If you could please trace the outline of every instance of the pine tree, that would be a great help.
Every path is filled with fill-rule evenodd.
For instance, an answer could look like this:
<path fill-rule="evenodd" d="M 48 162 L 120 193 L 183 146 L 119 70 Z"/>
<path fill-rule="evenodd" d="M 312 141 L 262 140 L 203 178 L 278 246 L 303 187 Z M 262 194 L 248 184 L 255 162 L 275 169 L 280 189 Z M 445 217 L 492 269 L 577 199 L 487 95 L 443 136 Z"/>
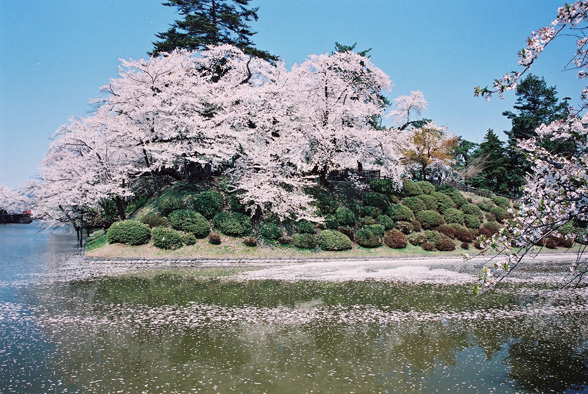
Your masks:
<path fill-rule="evenodd" d="M 506 179 L 508 174 L 506 166 L 507 160 L 505 156 L 505 150 L 502 142 L 492 129 L 488 129 L 483 141 L 480 145 L 477 153 L 480 160 L 483 164 L 484 168 L 478 175 L 471 179 L 470 183 L 474 186 L 490 190 L 496 192 L 507 192 L 507 186 Z"/>
<path fill-rule="evenodd" d="M 161 41 L 154 42 L 154 49 L 149 54 L 154 56 L 166 52 L 170 52 L 177 48 L 183 48 L 191 50 L 201 50 L 211 45 L 230 44 L 239 48 L 246 53 L 266 60 L 275 61 L 277 57 L 267 52 L 255 48 L 251 38 L 255 33 L 248 27 L 248 22 L 258 19 L 257 8 L 248 7 L 250 0 L 170 0 L 162 4 L 169 7 L 176 7 L 184 19 L 176 20 L 166 32 L 155 34 Z"/>

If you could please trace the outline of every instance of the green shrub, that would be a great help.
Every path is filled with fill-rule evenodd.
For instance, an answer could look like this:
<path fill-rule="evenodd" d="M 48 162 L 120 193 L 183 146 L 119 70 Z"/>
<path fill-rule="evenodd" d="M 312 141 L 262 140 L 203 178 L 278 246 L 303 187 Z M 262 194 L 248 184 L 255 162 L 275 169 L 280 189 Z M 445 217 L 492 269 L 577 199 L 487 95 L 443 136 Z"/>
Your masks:
<path fill-rule="evenodd" d="M 234 236 L 242 236 L 251 234 L 252 228 L 250 218 L 245 214 L 237 212 L 225 212 L 223 211 L 214 216 L 213 223 L 214 227 L 225 235 Z"/>
<path fill-rule="evenodd" d="M 462 206 L 463 205 L 468 203 L 467 199 L 463 196 L 461 192 L 456 189 L 454 189 L 450 191 L 444 191 L 443 193 L 449 196 L 454 202 L 458 208 Z"/>
<path fill-rule="evenodd" d="M 496 205 L 504 209 L 505 210 L 509 210 L 507 209 L 511 208 L 510 200 L 508 198 L 500 196 L 493 196 L 491 199 Z"/>
<path fill-rule="evenodd" d="M 435 191 L 435 186 L 432 184 L 426 181 L 419 181 L 415 183 L 420 187 L 420 188 L 424 194 L 428 195 Z"/>
<path fill-rule="evenodd" d="M 435 244 L 431 242 L 428 241 L 424 243 L 420 246 L 425 250 L 428 251 L 433 251 L 435 248 Z"/>
<path fill-rule="evenodd" d="M 475 237 L 472 231 L 465 227 L 461 225 L 455 224 L 450 225 L 454 228 L 455 232 L 455 237 L 459 240 L 463 242 L 472 242 L 475 238 Z"/>
<path fill-rule="evenodd" d="M 496 205 L 492 202 L 488 200 L 483 200 L 477 204 L 478 206 L 482 211 L 489 212 L 491 208 L 495 206 Z"/>
<path fill-rule="evenodd" d="M 152 237 L 153 245 L 158 248 L 167 250 L 180 248 L 182 245 L 182 236 L 179 232 L 174 229 L 166 227 L 155 227 L 152 232 Z"/>
<path fill-rule="evenodd" d="M 426 242 L 427 240 L 426 236 L 424 232 L 414 232 L 406 236 L 410 244 L 417 246 L 420 246 Z"/>
<path fill-rule="evenodd" d="M 418 231 L 422 231 L 422 227 L 421 223 L 416 220 L 413 220 L 411 223 L 413 227 L 413 231 L 420 232 Z"/>
<path fill-rule="evenodd" d="M 374 206 L 361 206 L 359 209 L 359 213 L 361 217 L 369 217 L 376 218 L 383 213 L 381 209 Z"/>
<path fill-rule="evenodd" d="M 193 233 L 185 233 L 183 234 L 182 235 L 182 244 L 188 246 L 193 245 L 198 241 Z"/>
<path fill-rule="evenodd" d="M 389 199 L 383 194 L 378 193 L 374 192 L 369 192 L 364 194 L 362 198 L 365 205 L 374 207 L 378 208 L 382 211 L 386 211 L 386 210 L 390 204 Z"/>
<path fill-rule="evenodd" d="M 406 197 L 402 199 L 402 204 L 407 207 L 414 213 L 416 214 L 418 212 L 423 210 L 427 210 L 427 206 L 424 202 L 420 197 Z"/>
<path fill-rule="evenodd" d="M 316 246 L 316 239 L 314 235 L 315 234 L 304 233 L 300 234 L 298 233 L 293 235 L 292 240 L 293 245 L 298 248 L 303 249 L 314 249 Z"/>
<path fill-rule="evenodd" d="M 393 228 L 394 228 L 394 222 L 389 216 L 385 215 L 381 215 L 377 217 L 377 223 L 380 224 L 384 226 L 385 230 L 389 230 Z"/>
<path fill-rule="evenodd" d="M 278 238 L 278 242 L 282 245 L 288 245 L 292 243 L 292 237 L 286 236 L 280 236 L 282 237 Z"/>
<path fill-rule="evenodd" d="M 338 228 L 339 224 L 335 216 L 333 215 L 327 215 L 325 218 L 325 223 L 324 221 L 325 228 L 334 230 Z"/>
<path fill-rule="evenodd" d="M 230 210 L 233 212 L 237 212 L 245 214 L 247 213 L 247 210 L 245 206 L 241 201 L 237 195 L 233 194 L 232 194 L 227 197 L 227 199 L 228 205 Z"/>
<path fill-rule="evenodd" d="M 497 206 L 490 208 L 490 214 L 492 214 L 499 223 L 504 223 L 509 217 L 510 216 L 506 210 L 498 206 Z"/>
<path fill-rule="evenodd" d="M 454 201 L 447 195 L 443 193 L 439 192 L 434 192 L 430 194 L 435 198 L 438 208 L 437 210 L 442 213 L 447 209 L 452 208 L 456 208 L 456 205 Z"/>
<path fill-rule="evenodd" d="M 382 237 L 384 234 L 386 230 L 384 226 L 380 224 L 371 224 L 373 225 L 364 226 L 364 228 L 369 230 L 375 233 L 379 236 Z"/>
<path fill-rule="evenodd" d="M 301 233 L 314 234 L 315 230 L 315 224 L 307 220 L 301 220 L 297 222 L 295 226 L 296 232 Z"/>
<path fill-rule="evenodd" d="M 208 236 L 209 242 L 210 244 L 217 245 L 221 244 L 221 237 L 219 233 L 210 233 L 209 238 Z"/>
<path fill-rule="evenodd" d="M 263 225 L 260 229 L 260 234 L 265 238 L 271 240 L 277 240 L 281 235 L 282 237 L 282 231 L 276 224 L 272 223 L 270 223 Z"/>
<path fill-rule="evenodd" d="M 464 220 L 466 227 L 473 229 L 477 229 L 480 227 L 481 223 L 480 219 L 475 215 L 464 215 Z"/>
<path fill-rule="evenodd" d="M 172 212 L 176 210 L 180 210 L 186 207 L 184 202 L 180 196 L 174 195 L 165 195 L 160 197 L 157 201 L 156 206 L 161 215 L 168 216 Z"/>
<path fill-rule="evenodd" d="M 437 211 L 429 210 L 425 210 L 417 213 L 416 218 L 421 224 L 424 229 L 431 229 L 444 224 L 443 217 Z"/>
<path fill-rule="evenodd" d="M 451 251 L 455 250 L 455 242 L 452 240 L 448 238 L 442 238 L 436 242 L 435 245 L 436 249 L 440 251 Z"/>
<path fill-rule="evenodd" d="M 321 191 L 315 196 L 316 202 L 316 206 L 320 209 L 323 214 L 334 214 L 338 206 L 337 201 L 333 198 L 331 194 L 323 191 Z"/>
<path fill-rule="evenodd" d="M 352 243 L 350 239 L 344 234 L 338 231 L 334 230 L 323 230 L 318 236 L 318 246 L 322 249 L 328 251 L 337 251 L 348 250 L 352 248 Z"/>
<path fill-rule="evenodd" d="M 464 222 L 464 216 L 463 212 L 455 208 L 449 208 L 444 211 L 442 216 L 446 223 L 450 223 L 463 224 Z"/>
<path fill-rule="evenodd" d="M 378 224 L 377 223 L 376 219 L 371 217 L 367 217 L 369 218 L 362 218 L 358 223 L 359 227 L 364 227 L 368 225 Z"/>
<path fill-rule="evenodd" d="M 443 235 L 437 231 L 429 230 L 425 230 L 424 232 L 428 242 L 435 244 L 439 239 L 443 238 Z"/>
<path fill-rule="evenodd" d="M 114 222 L 107 231 L 107 238 L 110 243 L 121 243 L 131 245 L 140 245 L 148 243 L 151 237 L 151 230 L 149 226 L 134 220 L 125 220 L 127 221 Z"/>
<path fill-rule="evenodd" d="M 358 230 L 355 237 L 357 244 L 363 247 L 369 248 L 373 248 L 378 247 L 382 245 L 381 236 L 371 229 L 369 228 L 363 228 Z"/>
<path fill-rule="evenodd" d="M 348 226 L 352 226 L 355 224 L 356 218 L 355 214 L 348 208 L 341 206 L 336 211 L 335 215 L 338 221 L 341 225 Z"/>
<path fill-rule="evenodd" d="M 243 243 L 247 246 L 249 247 L 253 247 L 257 246 L 257 241 L 254 237 L 248 236 L 243 239 Z"/>
<path fill-rule="evenodd" d="M 478 216 L 482 220 L 484 216 L 482 210 L 477 206 L 473 204 L 469 203 L 462 205 L 461 209 L 464 214 L 469 214 Z"/>
<path fill-rule="evenodd" d="M 396 184 L 390 179 L 372 179 L 368 181 L 368 183 L 371 189 L 376 192 L 386 194 L 392 194 L 396 193 L 398 189 Z"/>
<path fill-rule="evenodd" d="M 411 233 L 414 229 L 412 222 L 400 221 L 399 221 L 395 223 L 394 228 L 395 229 L 400 231 L 405 234 L 407 234 Z"/>
<path fill-rule="evenodd" d="M 349 227 L 340 227 L 339 226 L 338 231 L 344 234 L 353 242 L 355 237 L 355 235 L 353 229 Z"/>
<path fill-rule="evenodd" d="M 390 230 L 385 233 L 384 238 L 384 243 L 389 247 L 395 249 L 399 249 L 404 248 L 408 245 L 408 241 L 406 236 L 401 232 L 397 230 Z"/>
<path fill-rule="evenodd" d="M 156 213 L 150 213 L 141 217 L 140 222 L 148 225 L 152 228 L 157 227 L 168 227 L 169 223 L 168 219 Z"/>
<path fill-rule="evenodd" d="M 422 200 L 425 205 L 427 210 L 437 210 L 438 208 L 438 204 L 437 199 L 432 195 L 424 194 L 417 197 Z"/>
<path fill-rule="evenodd" d="M 169 221 L 174 229 L 192 233 L 198 238 L 204 238 L 210 233 L 210 225 L 208 220 L 199 213 L 193 210 L 176 210 L 169 214 Z"/>
<path fill-rule="evenodd" d="M 438 192 L 447 193 L 452 193 L 458 190 L 454 187 L 454 186 L 446 184 L 441 184 L 436 187 L 436 189 Z"/>
<path fill-rule="evenodd" d="M 193 200 L 192 203 L 192 207 L 201 214 L 208 219 L 212 219 L 216 214 L 222 211 L 224 204 L 223 196 L 219 192 L 212 190 L 200 192 Z"/>
<path fill-rule="evenodd" d="M 448 237 L 451 238 L 455 238 L 456 236 L 456 228 L 449 224 L 445 224 L 440 226 L 435 230 Z"/>
<path fill-rule="evenodd" d="M 414 220 L 414 215 L 412 211 L 407 207 L 402 205 L 396 204 L 391 204 L 387 210 L 387 214 L 392 220 L 397 221 L 406 221 L 410 222 L 410 221 Z"/>
<path fill-rule="evenodd" d="M 402 198 L 403 197 L 417 196 L 423 194 L 423 192 L 421 188 L 417 185 L 417 183 L 409 179 L 404 179 L 401 191 Z"/>
<path fill-rule="evenodd" d="M 502 227 L 502 225 L 495 221 L 490 221 L 483 224 L 483 228 L 484 228 L 491 232 L 492 235 L 498 233 Z"/>

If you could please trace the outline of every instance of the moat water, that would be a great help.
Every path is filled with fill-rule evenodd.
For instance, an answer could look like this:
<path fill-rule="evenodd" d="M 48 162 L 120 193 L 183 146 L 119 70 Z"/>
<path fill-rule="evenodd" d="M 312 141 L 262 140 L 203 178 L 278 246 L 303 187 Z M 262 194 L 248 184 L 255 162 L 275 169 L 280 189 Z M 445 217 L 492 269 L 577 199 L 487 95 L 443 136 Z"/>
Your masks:
<path fill-rule="evenodd" d="M 442 393 L 588 393 L 588 288 L 556 290 L 549 283 L 514 281 L 482 296 L 472 296 L 471 283 L 428 283 L 415 281 L 310 281 L 213 279 L 175 270 L 120 275 L 104 272 L 89 274 L 83 256 L 76 248 L 75 234 L 41 231 L 34 225 L 0 225 L 0 393 Z"/>

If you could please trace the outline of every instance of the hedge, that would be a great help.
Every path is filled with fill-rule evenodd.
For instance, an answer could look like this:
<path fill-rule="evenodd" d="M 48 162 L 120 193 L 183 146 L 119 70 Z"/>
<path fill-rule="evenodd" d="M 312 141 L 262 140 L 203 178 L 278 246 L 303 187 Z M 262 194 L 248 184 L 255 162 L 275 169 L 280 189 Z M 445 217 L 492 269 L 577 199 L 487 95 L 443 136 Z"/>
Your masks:
<path fill-rule="evenodd" d="M 352 248 L 352 243 L 350 239 L 344 234 L 338 231 L 334 230 L 326 230 L 321 232 L 318 236 L 318 246 L 322 249 L 328 251 L 337 251 L 348 250 Z"/>
<path fill-rule="evenodd" d="M 232 236 L 239 236 L 248 235 L 252 232 L 252 228 L 250 218 L 245 214 L 237 212 L 224 212 L 224 211 L 215 215 L 213 222 L 214 227 L 224 234 Z"/>
<path fill-rule="evenodd" d="M 292 236 L 292 242 L 295 247 L 303 249 L 314 249 L 316 246 L 316 239 L 314 235 L 315 234 L 311 234 L 305 233 L 301 234 L 297 233 Z"/>
<path fill-rule="evenodd" d="M 223 196 L 219 192 L 212 190 L 200 192 L 193 200 L 192 203 L 192 207 L 201 214 L 208 219 L 212 219 L 216 214 L 222 211 L 224 203 Z"/>
<path fill-rule="evenodd" d="M 404 248 L 408 245 L 408 241 L 406 236 L 401 232 L 397 230 L 390 230 L 385 233 L 384 238 L 384 242 L 387 246 L 391 248 L 398 249 Z"/>
<path fill-rule="evenodd" d="M 402 205 L 396 204 L 391 204 L 387 210 L 387 214 L 392 220 L 397 221 L 406 221 L 410 222 L 410 221 L 414 220 L 414 215 L 412 211 L 407 207 Z"/>
<path fill-rule="evenodd" d="M 180 248 L 182 245 L 182 235 L 176 230 L 171 228 L 165 227 L 155 227 L 152 232 L 152 237 L 153 245 L 158 248 L 167 250 Z"/>
<path fill-rule="evenodd" d="M 355 224 L 356 218 L 355 214 L 348 208 L 340 206 L 337 210 L 336 209 L 335 215 L 338 221 L 341 225 L 352 226 Z"/>
<path fill-rule="evenodd" d="M 355 241 L 356 239 L 357 244 L 363 247 L 369 248 L 373 248 L 378 247 L 382 245 L 382 243 L 380 235 L 368 227 L 364 227 L 356 232 Z"/>
<path fill-rule="evenodd" d="M 429 210 L 425 210 L 417 213 L 416 218 L 421 224 L 424 229 L 431 229 L 444 224 L 443 217 L 437 211 Z"/>
<path fill-rule="evenodd" d="M 151 230 L 149 226 L 134 220 L 125 220 L 127 221 L 114 222 L 107 231 L 107 238 L 110 243 L 121 243 L 131 245 L 140 245 L 148 243 L 151 237 Z"/>
<path fill-rule="evenodd" d="M 176 210 L 169 214 L 169 221 L 174 229 L 192 233 L 198 238 L 205 238 L 210 232 L 210 225 L 207 219 L 199 213 L 193 210 Z"/>

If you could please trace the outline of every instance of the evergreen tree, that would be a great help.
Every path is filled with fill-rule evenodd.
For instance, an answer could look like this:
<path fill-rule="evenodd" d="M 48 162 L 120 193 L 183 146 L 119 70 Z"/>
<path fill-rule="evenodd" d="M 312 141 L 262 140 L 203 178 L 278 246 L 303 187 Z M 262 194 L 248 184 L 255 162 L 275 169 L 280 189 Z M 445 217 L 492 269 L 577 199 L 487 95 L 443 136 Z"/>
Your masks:
<path fill-rule="evenodd" d="M 506 149 L 508 178 L 506 180 L 508 192 L 517 195 L 524 184 L 526 175 L 530 172 L 531 165 L 518 148 L 518 141 L 528 139 L 536 136 L 535 130 L 542 124 L 549 124 L 556 120 L 564 119 L 570 111 L 566 101 L 560 102 L 557 96 L 556 87 L 548 87 L 544 79 L 530 74 L 517 86 L 516 93 L 517 98 L 514 107 L 517 112 L 506 111 L 502 114 L 512 120 L 512 127 L 511 131 L 505 131 L 508 137 Z M 566 149 L 566 147 L 553 144 L 548 149 L 555 152 Z"/>
<path fill-rule="evenodd" d="M 474 186 L 490 190 L 495 192 L 502 193 L 507 192 L 507 183 L 505 182 L 508 172 L 506 167 L 507 159 L 505 156 L 505 149 L 502 142 L 492 129 L 488 129 L 483 142 L 480 144 L 477 155 L 478 158 L 483 165 L 483 169 L 478 175 L 471 179 L 470 183 Z"/>
<path fill-rule="evenodd" d="M 248 7 L 250 0 L 170 0 L 162 4 L 169 7 L 176 7 L 184 19 L 176 20 L 166 32 L 155 34 L 161 41 L 154 42 L 154 49 L 149 54 L 154 56 L 166 52 L 170 52 L 177 48 L 185 48 L 191 50 L 201 50 L 211 45 L 230 44 L 239 48 L 246 53 L 271 61 L 277 60 L 277 57 L 267 52 L 255 48 L 251 38 L 255 33 L 248 27 L 248 22 L 258 19 L 257 8 Z"/>

